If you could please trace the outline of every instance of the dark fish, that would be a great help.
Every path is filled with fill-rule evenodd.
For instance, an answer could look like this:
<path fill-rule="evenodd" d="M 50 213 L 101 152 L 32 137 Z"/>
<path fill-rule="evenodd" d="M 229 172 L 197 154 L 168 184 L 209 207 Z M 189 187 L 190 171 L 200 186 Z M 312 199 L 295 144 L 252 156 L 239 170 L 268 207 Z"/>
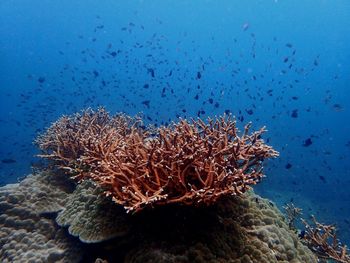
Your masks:
<path fill-rule="evenodd" d="M 324 176 L 320 175 L 319 178 L 323 183 L 326 183 L 326 180 Z"/>
<path fill-rule="evenodd" d="M 44 83 L 45 82 L 45 78 L 43 77 L 39 77 L 38 80 L 39 83 Z"/>
<path fill-rule="evenodd" d="M 148 73 L 150 73 L 153 78 L 155 77 L 155 73 L 154 69 L 150 68 L 149 70 L 148 68 Z"/>
<path fill-rule="evenodd" d="M 17 163 L 16 162 L 16 160 L 12 159 L 2 159 L 1 162 L 7 164 Z"/>
<path fill-rule="evenodd" d="M 254 113 L 252 109 L 247 109 L 249 110 L 246 109 L 244 110 L 248 113 L 246 114 L 252 115 Z"/>
<path fill-rule="evenodd" d="M 343 110 L 343 107 L 339 104 L 334 104 L 333 107 L 334 110 L 338 112 Z"/>
<path fill-rule="evenodd" d="M 150 100 L 144 100 L 146 101 L 142 101 L 143 106 L 144 104 L 148 109 L 150 106 Z"/>
<path fill-rule="evenodd" d="M 110 51 L 110 54 L 112 57 L 116 57 L 117 56 L 117 52 L 116 51 L 112 51 L 111 53 Z"/>
<path fill-rule="evenodd" d="M 302 147 L 303 145 L 303 147 L 307 147 L 311 145 L 313 143 L 311 139 L 312 138 L 307 138 L 303 143 Z"/>
<path fill-rule="evenodd" d="M 201 73 L 199 72 L 197 72 L 197 79 L 201 79 Z"/>
<path fill-rule="evenodd" d="M 290 43 L 288 43 L 287 42 L 286 47 L 291 48 L 294 46 Z"/>
<path fill-rule="evenodd" d="M 292 166 L 293 165 L 289 163 L 288 162 L 285 166 L 286 169 L 290 169 Z"/>
<path fill-rule="evenodd" d="M 296 109 L 292 111 L 291 117 L 293 118 L 297 118 L 298 116 L 298 109 Z"/>

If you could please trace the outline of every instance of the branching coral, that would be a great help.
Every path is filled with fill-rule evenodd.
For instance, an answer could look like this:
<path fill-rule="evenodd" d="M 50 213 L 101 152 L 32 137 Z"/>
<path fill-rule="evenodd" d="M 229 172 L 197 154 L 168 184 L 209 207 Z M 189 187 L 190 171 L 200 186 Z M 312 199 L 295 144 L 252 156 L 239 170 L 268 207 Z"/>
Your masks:
<path fill-rule="evenodd" d="M 318 257 L 326 259 L 332 259 L 338 262 L 345 263 L 350 263 L 350 256 L 346 245 L 342 245 L 337 238 L 336 231 L 336 227 L 333 225 L 328 225 L 322 224 L 316 221 L 315 217 L 312 216 L 313 225 L 311 225 L 306 221 L 302 219 L 302 221 L 306 228 L 305 234 L 303 238 L 306 244 Z"/>
<path fill-rule="evenodd" d="M 297 207 L 292 203 L 289 203 L 282 207 L 285 209 L 286 217 L 288 224 L 290 228 L 296 230 L 295 222 L 296 224 L 296 222 L 302 214 L 302 209 Z"/>
<path fill-rule="evenodd" d="M 124 206 L 127 211 L 138 211 L 149 205 L 160 205 L 172 203 L 193 204 L 212 204 L 221 196 L 242 194 L 252 185 L 258 183 L 263 176 L 262 161 L 267 158 L 275 157 L 279 154 L 269 146 L 260 137 L 265 132 L 265 128 L 249 134 L 250 124 L 246 125 L 243 133 L 239 133 L 234 119 L 226 115 L 213 119 L 209 119 L 206 123 L 199 119 L 190 121 L 182 120 L 167 127 L 162 127 L 156 130 L 152 130 L 144 128 L 139 118 L 133 118 L 123 115 L 110 116 L 103 108 L 96 111 L 88 110 L 70 117 L 64 117 L 55 123 L 42 135 L 36 141 L 40 148 L 45 153 L 41 156 L 54 161 L 59 167 L 67 170 L 79 180 L 91 179 L 106 189 L 106 194 L 111 196 L 115 202 Z"/>

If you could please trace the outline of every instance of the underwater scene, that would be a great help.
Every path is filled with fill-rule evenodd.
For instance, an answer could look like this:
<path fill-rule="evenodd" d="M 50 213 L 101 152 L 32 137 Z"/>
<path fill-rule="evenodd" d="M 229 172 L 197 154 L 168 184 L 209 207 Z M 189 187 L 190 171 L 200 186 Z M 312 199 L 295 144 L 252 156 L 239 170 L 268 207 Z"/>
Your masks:
<path fill-rule="evenodd" d="M 0 4 L 0 142 L 0 262 L 91 262 L 100 263 L 123 262 L 184 262 L 238 263 L 305 262 L 350 262 L 350 43 L 350 0 L 221 0 L 150 0 L 110 1 L 3 0 Z"/>

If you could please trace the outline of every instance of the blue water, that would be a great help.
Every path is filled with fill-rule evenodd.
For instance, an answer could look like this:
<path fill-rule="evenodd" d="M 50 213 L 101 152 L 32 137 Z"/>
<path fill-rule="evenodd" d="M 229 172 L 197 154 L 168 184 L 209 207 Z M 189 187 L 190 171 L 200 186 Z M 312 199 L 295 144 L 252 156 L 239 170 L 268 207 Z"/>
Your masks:
<path fill-rule="evenodd" d="M 313 213 L 322 222 L 337 224 L 343 240 L 350 244 L 350 91 L 350 2 L 346 0 L 332 0 L 196 1 L 72 1 L 33 0 L 29 1 L 3 0 L 0 4 L 0 105 L 1 109 L 0 124 L 0 184 L 13 183 L 31 171 L 31 165 L 35 165 L 37 150 L 31 141 L 62 114 L 71 114 L 84 108 L 102 105 L 113 113 L 122 111 L 132 115 L 142 111 L 147 122 L 161 125 L 181 117 L 204 117 L 232 111 L 242 125 L 252 120 L 255 128 L 266 125 L 269 131 L 264 138 L 280 152 L 280 157 L 267 163 L 265 180 L 255 188 L 257 192 L 281 205 L 292 200 L 298 206 L 302 207 L 304 218 Z"/>

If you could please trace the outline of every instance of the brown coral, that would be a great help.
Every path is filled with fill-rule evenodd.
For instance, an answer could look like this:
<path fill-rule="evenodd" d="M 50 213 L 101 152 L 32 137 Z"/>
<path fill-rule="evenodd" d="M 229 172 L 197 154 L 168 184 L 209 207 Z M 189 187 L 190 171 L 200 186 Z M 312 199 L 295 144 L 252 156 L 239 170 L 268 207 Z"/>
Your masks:
<path fill-rule="evenodd" d="M 131 118 L 125 115 L 110 116 L 103 108 L 97 111 L 88 110 L 70 117 L 64 117 L 50 127 L 46 133 L 37 139 L 37 143 L 44 152 L 42 156 L 54 161 L 58 166 L 67 170 L 80 180 L 90 178 L 103 187 L 116 203 L 123 205 L 127 211 L 139 211 L 147 205 L 159 205 L 172 203 L 195 204 L 201 203 L 212 204 L 221 196 L 242 194 L 252 185 L 258 183 L 263 176 L 262 167 L 262 161 L 267 158 L 275 157 L 279 154 L 269 146 L 260 138 L 265 131 L 265 127 L 249 135 L 250 124 L 246 125 L 242 134 L 237 130 L 235 120 L 226 115 L 213 119 L 208 119 L 207 124 L 199 119 L 190 121 L 182 120 L 167 127 L 162 127 L 156 130 L 144 129 L 139 118 Z"/>
<path fill-rule="evenodd" d="M 312 216 L 313 225 L 309 224 L 308 222 L 303 219 L 301 219 L 306 228 L 305 233 L 303 239 L 307 246 L 320 258 L 327 259 L 331 259 L 341 263 L 350 263 L 350 256 L 346 245 L 342 245 L 337 238 L 336 231 L 336 227 L 333 225 L 328 225 L 317 222 L 314 216 Z"/>

